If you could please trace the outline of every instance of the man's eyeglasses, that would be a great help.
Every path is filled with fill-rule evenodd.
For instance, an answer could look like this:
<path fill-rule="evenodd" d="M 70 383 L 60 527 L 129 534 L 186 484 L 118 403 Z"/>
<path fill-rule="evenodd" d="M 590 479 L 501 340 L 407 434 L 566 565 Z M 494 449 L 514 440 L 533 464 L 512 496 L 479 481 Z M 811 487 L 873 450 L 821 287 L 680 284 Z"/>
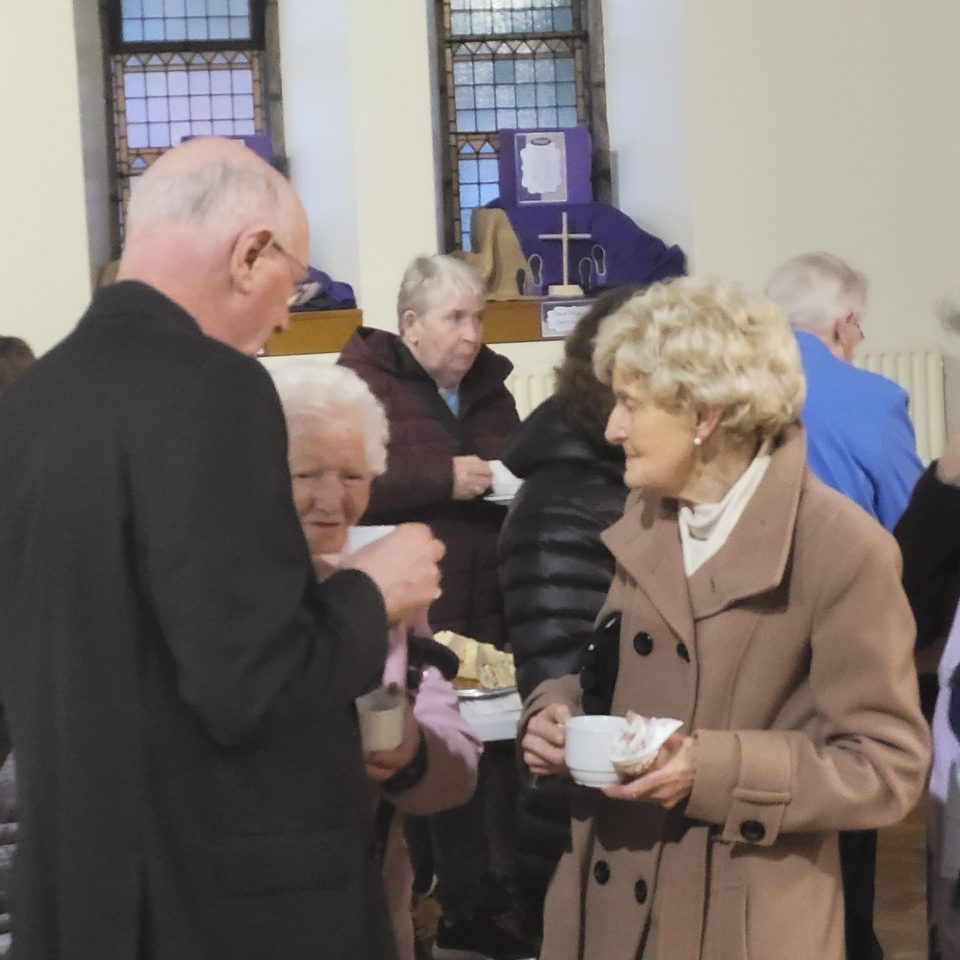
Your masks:
<path fill-rule="evenodd" d="M 272 247 L 282 254 L 295 269 L 293 276 L 300 279 L 294 279 L 294 291 L 287 299 L 288 308 L 299 306 L 311 299 L 316 293 L 316 284 L 309 279 L 309 268 L 292 255 L 278 241 L 272 240 Z"/>

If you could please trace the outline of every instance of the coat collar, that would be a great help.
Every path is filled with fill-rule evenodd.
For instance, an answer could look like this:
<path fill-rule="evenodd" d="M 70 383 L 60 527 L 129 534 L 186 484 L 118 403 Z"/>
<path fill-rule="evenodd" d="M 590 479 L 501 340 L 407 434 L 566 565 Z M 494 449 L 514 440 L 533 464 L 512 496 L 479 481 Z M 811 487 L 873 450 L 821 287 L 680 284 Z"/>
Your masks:
<path fill-rule="evenodd" d="M 716 614 L 743 599 L 765 593 L 781 583 L 787 567 L 799 503 L 806 472 L 805 433 L 798 423 L 787 427 L 779 437 L 767 472 L 725 545 L 687 581 L 684 575 L 675 501 L 658 497 L 645 498 L 641 493 L 630 495 L 624 517 L 601 537 L 618 562 L 648 596 L 674 630 L 683 638 L 693 638 L 693 620 Z M 677 589 L 681 581 L 687 583 L 687 589 Z"/>
<path fill-rule="evenodd" d="M 195 319 L 179 305 L 154 287 L 138 281 L 124 280 L 96 290 L 89 308 L 79 322 L 83 325 L 109 319 L 122 318 L 125 323 L 147 318 L 153 325 L 175 332 L 193 335 L 203 335 Z"/>

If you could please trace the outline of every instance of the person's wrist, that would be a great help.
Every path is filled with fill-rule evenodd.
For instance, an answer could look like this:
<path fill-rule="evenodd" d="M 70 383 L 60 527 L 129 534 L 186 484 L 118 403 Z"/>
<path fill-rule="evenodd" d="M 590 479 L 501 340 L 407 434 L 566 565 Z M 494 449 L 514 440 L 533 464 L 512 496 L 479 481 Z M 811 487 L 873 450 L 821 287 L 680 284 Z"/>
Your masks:
<path fill-rule="evenodd" d="M 426 739 L 418 726 L 418 744 L 411 760 L 381 784 L 381 789 L 389 793 L 396 793 L 411 789 L 417 785 L 423 778 L 426 772 L 428 763 L 428 752 Z"/>

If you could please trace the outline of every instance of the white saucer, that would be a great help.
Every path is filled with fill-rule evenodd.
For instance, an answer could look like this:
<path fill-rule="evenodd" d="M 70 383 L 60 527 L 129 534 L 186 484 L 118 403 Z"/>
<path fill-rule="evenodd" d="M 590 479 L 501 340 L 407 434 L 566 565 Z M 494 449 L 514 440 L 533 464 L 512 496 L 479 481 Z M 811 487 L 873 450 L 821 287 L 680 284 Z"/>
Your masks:
<path fill-rule="evenodd" d="M 514 493 L 497 495 L 491 493 L 483 498 L 488 502 L 502 504 L 509 504 L 514 498 L 516 494 Z"/>
<path fill-rule="evenodd" d="M 569 771 L 573 780 L 579 785 L 596 788 L 601 788 L 619 782 L 619 778 L 615 772 L 576 770 L 572 769 Z"/>

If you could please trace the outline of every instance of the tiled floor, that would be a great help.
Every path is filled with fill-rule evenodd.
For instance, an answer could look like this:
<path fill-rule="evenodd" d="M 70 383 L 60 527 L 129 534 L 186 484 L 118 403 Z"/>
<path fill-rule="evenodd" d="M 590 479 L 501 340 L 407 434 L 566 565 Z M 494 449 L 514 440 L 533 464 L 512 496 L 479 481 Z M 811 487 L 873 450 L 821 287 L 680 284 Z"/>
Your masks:
<path fill-rule="evenodd" d="M 886 960 L 927 960 L 925 855 L 925 834 L 926 804 L 924 800 L 904 822 L 880 832 L 876 892 L 875 921 L 877 932 L 885 951 Z"/>

